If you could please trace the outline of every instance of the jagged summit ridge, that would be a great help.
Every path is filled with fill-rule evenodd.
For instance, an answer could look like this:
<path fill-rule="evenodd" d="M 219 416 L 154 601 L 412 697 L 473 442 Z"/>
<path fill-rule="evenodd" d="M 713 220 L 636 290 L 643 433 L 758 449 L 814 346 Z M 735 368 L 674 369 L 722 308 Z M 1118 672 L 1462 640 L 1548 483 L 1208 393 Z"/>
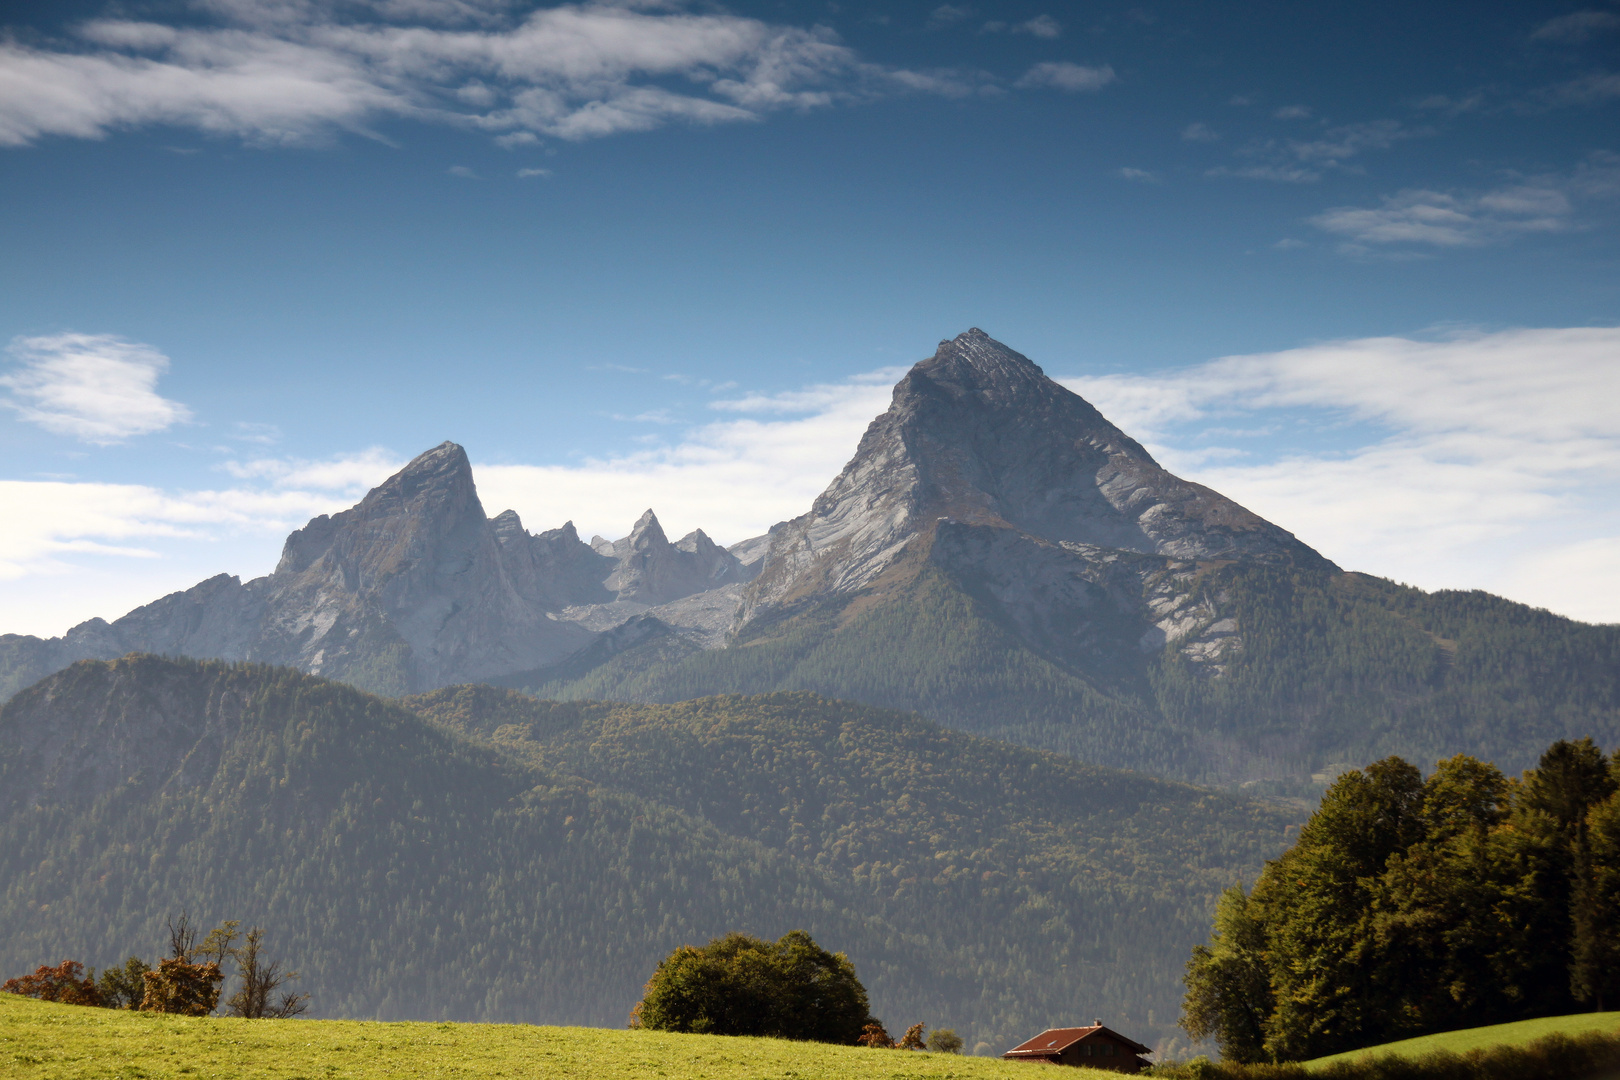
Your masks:
<path fill-rule="evenodd" d="M 1322 557 L 1288 533 L 1206 487 L 1182 480 L 1161 468 L 1148 452 L 1079 396 L 1046 376 L 1038 365 L 975 328 L 941 345 L 934 355 L 916 364 L 896 385 L 890 408 L 871 423 L 852 459 L 806 515 L 773 528 L 770 554 L 743 611 L 745 621 L 777 605 L 815 594 L 858 591 L 879 578 L 915 540 L 928 543 L 940 520 L 1018 531 L 1038 540 L 1189 559 L 1248 559 L 1326 564 Z"/>
<path fill-rule="evenodd" d="M 484 679 L 556 663 L 590 646 L 604 632 L 652 610 L 676 628 L 689 622 L 706 643 L 729 624 L 740 589 L 758 567 L 757 551 L 747 564 L 698 530 L 671 544 L 650 509 L 626 538 L 599 551 L 580 540 L 573 523 L 532 535 L 512 509 L 487 518 L 465 449 L 449 440 L 419 455 L 348 510 L 315 518 L 288 536 L 275 571 L 248 582 L 223 574 L 144 606 L 115 621 L 90 620 L 57 639 L 11 638 L 31 656 L 36 679 L 78 659 L 104 659 L 135 651 L 287 664 L 384 692 L 400 692 Z M 690 604 L 671 612 L 661 608 L 698 593 L 728 589 L 720 604 Z M 11 690 L 27 684 L 11 677 Z"/>

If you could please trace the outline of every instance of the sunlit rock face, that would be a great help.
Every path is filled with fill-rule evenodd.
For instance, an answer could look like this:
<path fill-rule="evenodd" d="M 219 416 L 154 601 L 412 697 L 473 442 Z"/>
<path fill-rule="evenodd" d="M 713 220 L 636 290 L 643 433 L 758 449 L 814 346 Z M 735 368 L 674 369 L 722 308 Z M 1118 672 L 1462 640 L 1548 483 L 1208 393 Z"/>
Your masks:
<path fill-rule="evenodd" d="M 1035 363 L 976 329 L 941 343 L 935 355 L 915 365 L 895 387 L 891 407 L 871 423 L 855 455 L 807 514 L 771 529 L 769 552 L 740 614 L 743 623 L 832 595 L 886 588 L 931 561 L 965 578 L 1004 581 L 993 593 L 1023 629 L 1061 623 L 1100 604 L 1147 620 L 1143 574 L 1162 573 L 1176 563 L 1235 560 L 1327 566 L 1325 559 L 1289 533 L 1208 488 L 1179 479 L 1161 468 L 1147 451 L 1080 397 L 1047 377 Z M 950 544 L 939 543 L 942 525 L 956 530 Z M 1119 583 L 1121 556 L 1134 584 Z M 963 530 L 992 530 L 971 542 Z"/>

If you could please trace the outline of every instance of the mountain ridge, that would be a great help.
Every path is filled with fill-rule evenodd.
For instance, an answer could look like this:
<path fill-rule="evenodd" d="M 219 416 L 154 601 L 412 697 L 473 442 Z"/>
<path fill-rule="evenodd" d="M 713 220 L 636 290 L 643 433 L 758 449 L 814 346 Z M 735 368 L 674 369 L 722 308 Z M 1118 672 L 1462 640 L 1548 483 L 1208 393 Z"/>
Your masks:
<path fill-rule="evenodd" d="M 974 731 L 1161 774 L 1224 783 L 1275 781 L 1304 791 L 1318 774 L 1372 752 L 1425 751 L 1442 730 L 1511 765 L 1553 737 L 1620 734 L 1620 680 L 1594 659 L 1620 655 L 1620 629 L 1544 621 L 1574 682 L 1557 691 L 1498 679 L 1533 642 L 1501 606 L 1477 603 L 1468 628 L 1442 628 L 1455 605 L 1440 594 L 1418 605 L 1395 585 L 1365 586 L 1290 533 L 1209 489 L 1168 474 L 1141 445 L 1023 356 L 975 328 L 946 341 L 904 375 L 846 466 L 804 514 L 724 550 L 699 529 L 672 543 L 650 509 L 621 540 L 581 540 L 571 524 L 532 535 L 512 510 L 486 518 L 465 452 L 448 441 L 420 456 L 346 512 L 316 519 L 290 535 L 275 573 L 246 583 L 220 575 L 108 623 L 92 620 L 53 640 L 0 636 L 0 697 L 75 659 L 143 650 L 285 663 L 391 695 L 480 680 L 552 694 L 663 702 L 691 692 L 802 690 L 914 709 Z M 1344 688 L 1332 697 L 1303 681 L 1325 679 Z M 1440 637 L 1463 645 L 1435 652 Z"/>

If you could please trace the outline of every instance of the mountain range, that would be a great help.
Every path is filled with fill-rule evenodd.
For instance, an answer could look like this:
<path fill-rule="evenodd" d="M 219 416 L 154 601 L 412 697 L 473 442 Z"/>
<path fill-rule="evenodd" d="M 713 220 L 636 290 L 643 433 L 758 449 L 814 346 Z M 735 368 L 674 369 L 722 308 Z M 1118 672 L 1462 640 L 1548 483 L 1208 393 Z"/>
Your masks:
<path fill-rule="evenodd" d="M 1338 770 L 1396 752 L 1421 761 L 1467 751 L 1514 770 L 1559 736 L 1620 737 L 1620 627 L 1586 625 L 1478 592 L 1426 592 L 1341 569 L 1292 534 L 1212 490 L 1170 475 L 1142 446 L 1027 358 L 972 329 L 914 366 L 895 387 L 891 407 L 873 421 L 848 464 L 804 515 L 724 549 L 698 530 L 672 544 L 649 509 L 624 539 L 582 541 L 571 524 L 532 534 L 511 510 L 487 516 L 462 447 L 447 442 L 419 456 L 350 509 L 293 532 L 273 573 L 247 582 L 222 574 L 109 622 L 90 620 L 57 639 L 0 636 L 0 693 L 8 695 L 76 660 L 143 652 L 284 664 L 391 696 L 460 683 L 489 682 L 550 698 L 666 702 L 713 694 L 801 690 L 919 712 L 950 726 L 1114 766 L 1292 794 L 1308 793 Z"/>

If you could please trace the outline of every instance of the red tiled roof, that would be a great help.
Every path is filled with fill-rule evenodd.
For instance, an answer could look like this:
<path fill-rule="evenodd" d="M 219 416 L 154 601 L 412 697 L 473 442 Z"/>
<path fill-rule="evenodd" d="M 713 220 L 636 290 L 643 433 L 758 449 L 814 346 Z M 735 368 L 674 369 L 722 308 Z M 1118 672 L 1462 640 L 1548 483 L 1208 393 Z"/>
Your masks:
<path fill-rule="evenodd" d="M 1092 1026 L 1049 1029 L 1006 1052 L 1003 1056 L 1019 1055 L 1036 1057 L 1060 1054 L 1069 1047 L 1094 1034 L 1103 1033 L 1137 1053 L 1152 1053 L 1151 1049 L 1101 1025 Z"/>

